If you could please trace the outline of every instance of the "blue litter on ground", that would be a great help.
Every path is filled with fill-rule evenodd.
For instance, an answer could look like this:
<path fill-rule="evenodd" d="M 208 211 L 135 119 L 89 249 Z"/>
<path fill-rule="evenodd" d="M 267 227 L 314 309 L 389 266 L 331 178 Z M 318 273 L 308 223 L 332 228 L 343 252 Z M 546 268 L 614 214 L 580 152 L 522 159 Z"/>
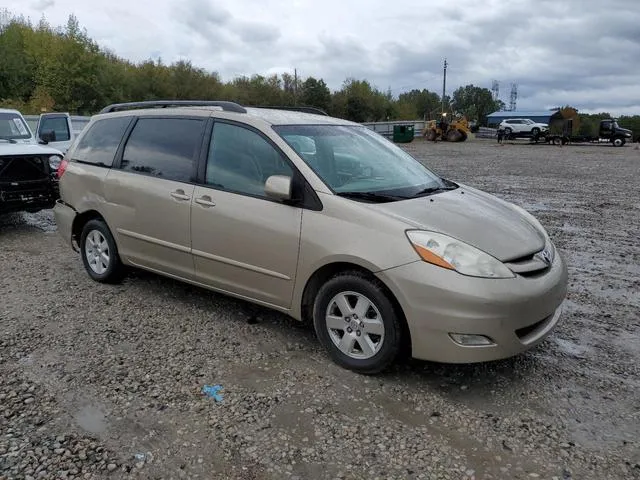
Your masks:
<path fill-rule="evenodd" d="M 223 401 L 223 397 L 221 393 L 218 392 L 224 388 L 220 385 L 216 385 L 212 386 L 206 385 L 202 387 L 202 392 L 209 397 L 214 399 L 217 402 L 221 402 Z"/>

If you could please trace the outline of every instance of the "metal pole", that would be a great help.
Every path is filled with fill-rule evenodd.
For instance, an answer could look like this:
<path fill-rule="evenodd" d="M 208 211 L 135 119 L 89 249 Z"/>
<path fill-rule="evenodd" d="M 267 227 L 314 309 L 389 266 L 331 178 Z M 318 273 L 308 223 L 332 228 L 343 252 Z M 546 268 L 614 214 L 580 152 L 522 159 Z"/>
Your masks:
<path fill-rule="evenodd" d="M 446 83 L 446 76 L 448 63 L 445 57 L 444 64 L 444 69 L 443 84 L 442 103 L 442 112 L 440 113 L 445 113 L 445 103 Z"/>

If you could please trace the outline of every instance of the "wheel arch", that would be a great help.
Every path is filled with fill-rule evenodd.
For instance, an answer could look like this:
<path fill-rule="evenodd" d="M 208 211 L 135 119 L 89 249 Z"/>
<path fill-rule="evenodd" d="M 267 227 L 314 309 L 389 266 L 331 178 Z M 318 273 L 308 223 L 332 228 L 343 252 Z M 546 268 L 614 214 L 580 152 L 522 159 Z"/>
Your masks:
<path fill-rule="evenodd" d="M 625 137 L 621 135 L 616 135 L 612 137 L 611 142 L 614 146 L 620 147 L 625 145 L 626 141 Z"/>
<path fill-rule="evenodd" d="M 347 261 L 336 261 L 322 265 L 318 268 L 310 275 L 305 284 L 301 294 L 299 305 L 300 311 L 299 319 L 303 322 L 309 324 L 313 324 L 313 304 L 315 299 L 316 293 L 322 284 L 339 273 L 353 271 L 361 274 L 365 277 L 375 281 L 382 286 L 385 293 L 393 305 L 396 312 L 402 329 L 401 334 L 402 340 L 401 351 L 403 356 L 409 357 L 411 354 L 411 336 L 407 320 L 399 300 L 390 288 L 379 277 L 375 275 L 373 270 L 360 264 Z"/>
<path fill-rule="evenodd" d="M 72 226 L 72 241 L 79 245 L 80 241 L 80 238 L 84 225 L 91 220 L 96 219 L 103 220 L 106 225 L 106 221 L 102 215 L 96 210 L 88 210 L 83 212 L 76 215 L 73 221 Z"/>

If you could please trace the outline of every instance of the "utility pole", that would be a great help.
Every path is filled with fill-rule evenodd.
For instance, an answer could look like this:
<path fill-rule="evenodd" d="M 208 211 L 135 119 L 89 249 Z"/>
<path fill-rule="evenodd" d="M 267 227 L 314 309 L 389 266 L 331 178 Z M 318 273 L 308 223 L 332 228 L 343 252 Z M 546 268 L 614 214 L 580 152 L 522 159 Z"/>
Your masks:
<path fill-rule="evenodd" d="M 446 83 L 446 76 L 448 64 L 446 59 L 445 57 L 444 63 L 444 67 L 443 86 L 443 91 L 441 100 L 442 102 L 442 112 L 444 115 L 445 111 L 445 103 Z"/>
<path fill-rule="evenodd" d="M 297 69 L 294 69 L 294 106 L 297 106 L 297 96 L 298 84 L 297 73 Z"/>

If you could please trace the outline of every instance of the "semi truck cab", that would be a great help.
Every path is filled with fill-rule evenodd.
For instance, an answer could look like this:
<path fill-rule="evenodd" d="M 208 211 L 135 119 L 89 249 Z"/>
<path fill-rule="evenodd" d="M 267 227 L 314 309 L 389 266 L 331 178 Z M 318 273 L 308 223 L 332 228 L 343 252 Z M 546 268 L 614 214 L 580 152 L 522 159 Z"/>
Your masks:
<path fill-rule="evenodd" d="M 600 122 L 599 135 L 600 138 L 608 140 L 615 146 L 623 146 L 627 141 L 631 141 L 632 137 L 632 132 L 631 130 L 620 127 L 615 119 L 607 119 Z"/>

